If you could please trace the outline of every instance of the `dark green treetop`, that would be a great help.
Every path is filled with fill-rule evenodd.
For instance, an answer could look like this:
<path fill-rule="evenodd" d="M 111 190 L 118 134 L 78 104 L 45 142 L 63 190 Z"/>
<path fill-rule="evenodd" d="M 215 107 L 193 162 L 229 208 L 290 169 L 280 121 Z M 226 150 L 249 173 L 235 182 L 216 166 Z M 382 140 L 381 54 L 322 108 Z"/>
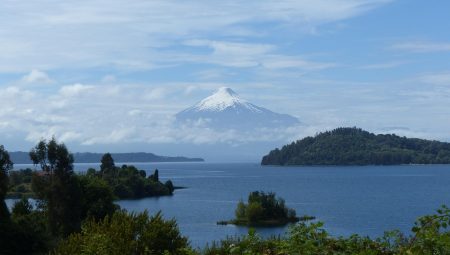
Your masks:
<path fill-rule="evenodd" d="M 101 161 L 100 170 L 103 172 L 107 170 L 110 170 L 115 168 L 115 166 L 114 159 L 112 157 L 110 153 L 105 153 L 102 157 Z"/>

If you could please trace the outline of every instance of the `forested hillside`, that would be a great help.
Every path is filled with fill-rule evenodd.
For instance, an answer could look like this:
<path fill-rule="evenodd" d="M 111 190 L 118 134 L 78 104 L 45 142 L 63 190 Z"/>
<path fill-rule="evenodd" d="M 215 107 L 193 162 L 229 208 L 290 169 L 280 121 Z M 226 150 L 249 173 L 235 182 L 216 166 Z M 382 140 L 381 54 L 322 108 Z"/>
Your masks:
<path fill-rule="evenodd" d="M 394 134 L 380 134 L 376 135 L 355 127 L 353 128 L 338 128 L 331 131 L 320 133 L 313 137 L 308 137 L 284 146 L 280 149 L 273 150 L 267 155 L 262 158 L 261 165 L 385 165 L 408 164 L 450 164 L 450 143 L 413 138 L 400 137 Z"/>

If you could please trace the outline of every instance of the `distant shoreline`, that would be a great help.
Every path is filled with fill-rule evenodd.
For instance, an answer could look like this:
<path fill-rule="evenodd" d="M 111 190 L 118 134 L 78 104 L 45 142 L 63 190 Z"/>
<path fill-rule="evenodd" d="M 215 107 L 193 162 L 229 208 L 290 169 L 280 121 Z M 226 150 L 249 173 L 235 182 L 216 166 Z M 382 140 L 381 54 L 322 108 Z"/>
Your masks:
<path fill-rule="evenodd" d="M 206 161 L 202 158 L 192 158 L 181 156 L 162 156 L 151 153 L 143 152 L 132 152 L 130 153 L 111 153 L 111 154 L 117 162 L 124 162 L 125 164 L 136 163 L 158 163 L 191 162 L 202 162 Z M 89 164 L 96 163 L 100 163 L 103 153 L 78 152 L 73 154 L 74 158 L 74 163 L 84 163 Z M 10 157 L 14 164 L 33 164 L 29 157 L 29 152 L 15 151 L 17 152 L 10 152 Z"/>
<path fill-rule="evenodd" d="M 446 166 L 450 165 L 450 163 L 429 163 L 427 164 L 385 164 L 387 165 L 379 164 L 372 164 L 358 165 L 352 164 L 332 165 L 319 165 L 321 164 L 315 165 L 277 165 L 275 164 L 271 165 L 267 164 L 269 165 L 260 164 L 261 167 L 331 167 L 329 168 L 336 167 L 365 167 L 372 166 L 379 167 L 400 166 L 427 166 L 432 165 L 434 166 L 439 165 Z"/>

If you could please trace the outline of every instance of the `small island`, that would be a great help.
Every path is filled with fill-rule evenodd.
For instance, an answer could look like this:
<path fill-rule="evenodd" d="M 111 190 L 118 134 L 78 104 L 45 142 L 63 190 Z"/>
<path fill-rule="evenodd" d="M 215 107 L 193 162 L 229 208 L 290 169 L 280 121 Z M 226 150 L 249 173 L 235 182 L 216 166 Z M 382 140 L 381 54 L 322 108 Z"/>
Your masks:
<path fill-rule="evenodd" d="M 331 131 L 320 133 L 313 137 L 307 137 L 292 143 L 284 146 L 280 149 L 273 150 L 267 155 L 262 158 L 261 164 L 264 165 L 389 165 L 412 164 L 450 164 L 450 143 L 413 138 L 400 137 L 394 134 L 374 134 L 355 127 L 351 128 L 338 128 Z"/>
<path fill-rule="evenodd" d="M 231 224 L 243 226 L 253 226 L 268 227 L 283 226 L 290 223 L 295 223 L 301 220 L 296 216 L 296 212 L 294 209 L 286 207 L 284 199 L 278 197 L 272 192 L 267 193 L 260 191 L 254 191 L 249 194 L 248 198 L 248 202 L 246 205 L 242 200 L 238 204 L 235 213 L 236 218 L 228 221 L 220 221 L 216 223 L 219 225 L 224 225 Z M 312 217 L 305 216 L 304 219 L 312 219 Z"/>

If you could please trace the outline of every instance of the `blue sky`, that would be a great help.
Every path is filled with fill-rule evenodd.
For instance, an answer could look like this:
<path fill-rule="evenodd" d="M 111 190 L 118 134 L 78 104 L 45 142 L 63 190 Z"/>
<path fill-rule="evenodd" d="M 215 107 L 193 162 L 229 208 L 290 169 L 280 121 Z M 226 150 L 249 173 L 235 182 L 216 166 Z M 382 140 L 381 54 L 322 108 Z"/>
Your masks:
<path fill-rule="evenodd" d="M 27 150 L 39 139 L 54 136 L 68 144 L 73 151 L 131 151 L 142 150 L 174 154 L 189 154 L 191 146 L 245 146 L 254 142 L 270 142 L 280 144 L 338 126 L 357 126 L 377 133 L 397 133 L 401 135 L 450 141 L 450 62 L 449 1 L 387 0 L 243 1 L 110 1 L 99 0 L 83 1 L 18 1 L 2 0 L 0 6 L 0 131 L 4 145 L 10 150 Z M 226 135 L 196 128 L 189 129 L 172 126 L 173 114 L 197 102 L 221 86 L 231 87 L 247 100 L 275 111 L 297 116 L 305 125 L 296 129 L 278 130 L 276 134 L 248 137 L 233 133 Z M 194 153 L 203 154 L 200 148 Z"/>

